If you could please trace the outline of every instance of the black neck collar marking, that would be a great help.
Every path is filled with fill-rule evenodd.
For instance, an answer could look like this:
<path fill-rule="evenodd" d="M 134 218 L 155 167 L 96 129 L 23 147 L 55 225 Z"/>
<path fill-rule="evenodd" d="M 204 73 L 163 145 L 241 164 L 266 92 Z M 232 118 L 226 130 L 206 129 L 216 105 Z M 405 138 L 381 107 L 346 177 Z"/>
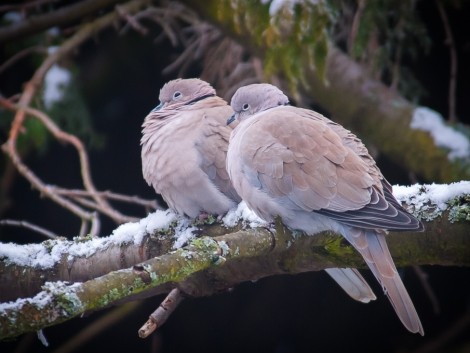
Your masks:
<path fill-rule="evenodd" d="M 190 105 L 195 103 L 199 101 L 207 98 L 213 97 L 216 95 L 214 94 L 209 94 L 199 97 L 196 98 L 188 102 L 186 105 Z"/>

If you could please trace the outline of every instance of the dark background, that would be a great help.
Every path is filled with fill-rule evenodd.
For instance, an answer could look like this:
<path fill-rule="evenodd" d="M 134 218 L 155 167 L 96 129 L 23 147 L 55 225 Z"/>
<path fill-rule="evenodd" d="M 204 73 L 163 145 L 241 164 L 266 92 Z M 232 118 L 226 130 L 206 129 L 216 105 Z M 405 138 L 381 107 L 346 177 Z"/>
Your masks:
<path fill-rule="evenodd" d="M 403 279 L 420 315 L 425 331 L 424 338 L 407 332 L 396 316 L 391 306 L 369 271 L 363 271 L 378 296 L 377 301 L 366 305 L 353 301 L 323 272 L 266 278 L 255 283 L 245 283 L 229 292 L 208 298 L 186 299 L 160 330 L 145 341 L 137 337 L 137 331 L 163 298 L 159 297 L 148 299 L 128 317 L 105 331 L 77 350 L 91 352 L 116 350 L 121 351 L 148 352 L 155 347 L 164 352 L 418 352 L 445 333 L 457 332 L 455 336 L 434 352 L 470 352 L 469 308 L 470 272 L 469 268 L 424 266 L 423 270 L 429 275 L 429 282 L 440 303 L 440 313 L 434 313 L 429 299 L 411 267 L 402 270 Z M 162 84 L 176 76 L 162 76 L 161 70 L 173 61 L 181 51 L 164 41 L 156 45 L 152 41 L 159 28 L 145 36 L 132 32 L 120 37 L 114 30 L 108 30 L 82 46 L 74 60 L 80 66 L 79 83 L 92 119 L 94 131 L 105 138 L 104 147 L 90 149 L 93 179 L 98 189 L 151 198 L 156 196 L 142 179 L 140 159 L 140 127 L 144 117 L 158 102 L 158 94 Z M 433 44 L 431 52 L 417 61 L 408 63 L 429 94 L 419 103 L 445 114 L 447 110 L 449 52 L 444 43 L 445 35 L 434 2 L 420 1 L 418 10 L 428 24 Z M 9 193 L 10 205 L 2 218 L 29 220 L 68 238 L 77 234 L 79 221 L 50 201 L 39 196 L 22 177 L 17 176 Z M 44 181 L 66 187 L 80 187 L 78 158 L 73 148 L 53 143 L 45 153 L 31 153 L 26 162 Z M 470 73 L 470 38 L 467 34 L 470 11 L 467 1 L 461 10 L 449 12 L 459 55 L 457 113 L 462 122 L 469 123 Z M 50 352 L 108 311 L 103 311 L 44 330 L 51 346 L 45 349 L 35 338 L 25 351 Z M 32 72 L 21 71 L 19 66 L 0 77 L 0 89 L 7 96 L 20 90 L 22 81 L 27 80 Z M 378 164 L 391 184 L 411 184 L 407 172 L 379 157 Z M 0 241 L 30 242 L 43 240 L 38 236 L 16 228 L 0 228 Z M 19 347 L 19 341 L 0 344 L 0 352 L 12 352 Z M 104 221 L 102 235 L 109 234 L 116 227 L 111 221 Z M 467 321 L 464 331 L 455 331 L 454 325 L 465 316 Z M 187 76 L 198 76 L 201 68 L 196 63 Z M 141 209 L 124 209 L 138 216 L 146 215 Z"/>

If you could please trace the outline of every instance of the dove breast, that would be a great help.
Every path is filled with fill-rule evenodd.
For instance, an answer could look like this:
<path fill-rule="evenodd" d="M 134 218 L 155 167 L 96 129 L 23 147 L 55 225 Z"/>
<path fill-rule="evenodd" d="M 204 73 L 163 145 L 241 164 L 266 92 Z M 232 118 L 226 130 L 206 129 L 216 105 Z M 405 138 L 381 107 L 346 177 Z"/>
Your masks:
<path fill-rule="evenodd" d="M 316 112 L 287 105 L 283 92 L 270 84 L 255 84 L 239 88 L 232 98 L 231 105 L 235 112 L 227 122 L 238 121 L 237 125 L 231 135 L 227 159 L 227 168 L 234 187 L 250 208 L 266 221 L 273 221 L 276 216 L 280 216 L 284 224 L 293 229 L 297 229 L 313 235 L 321 231 L 330 230 L 342 234 L 361 255 L 374 275 L 382 286 L 399 318 L 409 331 L 424 334 L 419 317 L 399 275 L 387 246 L 385 237 L 388 230 L 399 231 L 421 231 L 425 228 L 420 221 L 404 209 L 393 196 L 391 186 L 385 179 L 361 141 L 349 131 Z M 374 298 L 355 269 L 333 269 L 326 272 L 354 299 L 366 302 Z"/>
<path fill-rule="evenodd" d="M 312 225 L 312 212 L 327 208 L 338 212 L 360 209 L 371 201 L 371 188 L 376 181 L 368 173 L 369 166 L 347 147 L 342 144 L 341 139 L 327 124 L 306 114 L 308 111 L 288 106 L 280 106 L 256 114 L 235 129 L 233 133 L 227 159 L 229 173 L 235 188 L 250 207 L 264 219 L 271 221 L 278 214 L 288 226 L 293 221 L 297 229 L 307 230 L 299 227 L 303 213 L 307 219 L 307 224 Z"/>
<path fill-rule="evenodd" d="M 169 81 L 175 85 L 163 87 L 160 97 L 164 96 L 170 88 L 180 94 L 174 104 L 171 97 L 162 101 L 161 105 L 148 114 L 144 121 L 141 141 L 142 149 L 142 167 L 144 179 L 161 195 L 171 209 L 193 218 L 203 213 L 220 215 L 225 213 L 239 202 L 240 198 L 232 186 L 225 165 L 229 137 L 232 129 L 226 126 L 226 117 L 233 112 L 229 105 L 222 99 L 216 96 L 214 90 L 205 81 L 194 79 Z M 195 84 L 204 88 L 210 87 L 209 93 L 200 88 L 197 96 L 193 95 L 194 90 L 188 90 L 188 86 Z"/>

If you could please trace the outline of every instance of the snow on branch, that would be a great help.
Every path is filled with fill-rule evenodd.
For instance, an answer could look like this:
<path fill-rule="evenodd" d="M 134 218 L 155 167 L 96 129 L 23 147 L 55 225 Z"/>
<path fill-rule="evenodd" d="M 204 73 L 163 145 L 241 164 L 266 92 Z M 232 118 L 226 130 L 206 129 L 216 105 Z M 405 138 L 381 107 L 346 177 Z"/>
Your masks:
<path fill-rule="evenodd" d="M 449 150 L 448 159 L 452 161 L 458 158 L 467 159 L 470 157 L 470 142 L 468 137 L 463 133 L 445 124 L 443 117 L 437 112 L 426 107 L 418 107 L 414 110 L 410 126 L 412 128 L 429 132 L 434 141 L 436 146 L 445 148 Z"/>
<path fill-rule="evenodd" d="M 73 282 L 65 282 L 59 278 L 42 284 L 42 291 L 28 298 L 0 304 L 0 339 L 36 330 L 65 321 L 91 310 L 95 311 L 109 306 L 162 293 L 168 293 L 175 287 L 188 296 L 208 296 L 249 280 L 280 274 L 322 270 L 331 267 L 365 267 L 363 261 L 340 235 L 327 232 L 309 236 L 284 228 L 278 219 L 275 225 L 264 224 L 242 203 L 236 210 L 232 210 L 223 220 L 216 221 L 209 218 L 208 224 L 197 224 L 168 211 L 158 211 L 139 221 L 121 225 L 108 237 L 66 241 L 49 240 L 39 245 L 24 245 L 2 244 L 0 258 L 2 288 L 12 285 L 5 282 L 9 272 L 19 272 L 19 266 L 46 266 L 46 270 L 53 271 L 51 266 L 59 259 L 67 259 L 68 271 L 73 272 L 78 259 L 90 260 L 94 255 L 103 258 L 110 257 L 108 250 L 126 245 L 126 250 L 112 254 L 111 261 L 117 262 L 124 253 L 143 253 L 147 259 L 135 257 L 137 261 L 123 269 L 112 269 L 99 277 Z M 397 187 L 397 197 L 409 203 L 404 205 L 425 220 L 426 231 L 422 233 L 391 233 L 388 238 L 390 249 L 398 266 L 425 264 L 458 265 L 470 266 L 470 238 L 468 232 L 470 182 L 462 182 L 449 185 L 417 185 L 409 187 Z M 156 250 L 158 242 L 167 242 L 166 246 Z M 175 244 L 186 245 L 176 249 Z M 154 251 L 145 251 L 146 246 Z"/>

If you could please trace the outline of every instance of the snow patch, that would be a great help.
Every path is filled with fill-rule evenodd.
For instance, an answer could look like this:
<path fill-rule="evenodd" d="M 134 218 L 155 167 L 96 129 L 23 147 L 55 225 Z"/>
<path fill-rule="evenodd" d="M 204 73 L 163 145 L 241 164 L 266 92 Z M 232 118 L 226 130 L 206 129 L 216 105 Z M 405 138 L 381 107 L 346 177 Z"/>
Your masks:
<path fill-rule="evenodd" d="M 429 132 L 437 146 L 446 148 L 450 150 L 448 156 L 449 160 L 454 160 L 457 158 L 468 158 L 470 155 L 470 141 L 464 134 L 446 125 L 441 115 L 437 112 L 426 107 L 417 107 L 414 111 L 410 125 L 411 128 Z"/>
<path fill-rule="evenodd" d="M 196 236 L 197 235 L 193 232 L 198 229 L 194 226 L 190 227 L 186 226 L 178 227 L 175 231 L 175 239 L 176 239 L 173 245 L 173 249 L 177 249 L 187 244 L 188 241 L 195 238 Z"/>
<path fill-rule="evenodd" d="M 277 15 L 281 10 L 281 9 L 285 7 L 289 9 L 290 12 L 293 12 L 294 6 L 297 4 L 307 3 L 314 4 L 318 4 L 320 0 L 261 0 L 261 4 L 266 4 L 270 3 L 269 12 L 270 16 L 273 17 Z"/>
<path fill-rule="evenodd" d="M 245 200 L 239 203 L 236 209 L 235 208 L 229 211 L 222 219 L 223 224 L 227 227 L 233 227 L 237 225 L 241 219 L 244 225 L 248 225 L 252 228 L 258 227 L 262 227 L 268 225 L 268 223 L 259 217 L 246 205 Z"/>
<path fill-rule="evenodd" d="M 429 184 L 421 185 L 417 184 L 410 186 L 393 185 L 393 194 L 399 201 L 419 206 L 430 203 L 436 206 L 441 210 L 447 209 L 448 203 L 450 200 L 460 195 L 470 195 L 470 181 L 462 181 L 449 184 Z"/>
<path fill-rule="evenodd" d="M 429 184 L 421 185 L 417 184 L 410 186 L 393 185 L 393 193 L 397 200 L 405 203 L 410 206 L 414 206 L 416 210 L 424 211 L 428 213 L 427 219 L 429 220 L 434 218 L 444 211 L 448 209 L 451 200 L 458 196 L 465 195 L 470 195 L 470 181 L 462 181 L 449 184 Z"/>
<path fill-rule="evenodd" d="M 16 264 L 22 266 L 30 266 L 44 268 L 50 268 L 61 258 L 57 256 L 57 252 L 51 253 L 45 244 L 57 243 L 53 241 L 54 242 L 46 242 L 39 244 L 34 244 L 20 245 L 12 243 L 4 243 L 0 248 L 0 258 L 5 258 L 7 264 Z"/>
<path fill-rule="evenodd" d="M 177 216 L 174 212 L 157 210 L 157 211 L 140 220 L 139 222 L 130 222 L 122 225 L 114 230 L 111 236 L 84 240 L 76 239 L 72 241 L 50 240 L 37 244 L 20 245 L 12 243 L 2 243 L 0 247 L 0 256 L 8 264 L 15 264 L 21 266 L 29 266 L 41 268 L 50 268 L 60 261 L 63 254 L 69 254 L 68 260 L 72 260 L 76 257 L 88 257 L 112 245 L 118 246 L 124 244 L 133 243 L 137 245 L 141 244 L 145 234 L 152 233 L 157 229 L 167 229 L 173 221 L 177 220 Z"/>
<path fill-rule="evenodd" d="M 48 71 L 45 77 L 44 82 L 43 100 L 46 108 L 49 109 L 53 106 L 53 104 L 62 100 L 63 98 L 66 87 L 70 84 L 72 77 L 71 72 L 61 67 L 56 64 L 54 64 Z M 49 50 L 50 53 L 53 50 Z"/>
<path fill-rule="evenodd" d="M 0 304 L 0 312 L 15 311 L 19 311 L 25 305 L 31 305 L 39 309 L 45 308 L 48 304 L 49 305 L 53 304 L 54 297 L 57 293 L 61 295 L 66 294 L 70 300 L 76 295 L 77 288 L 80 288 L 81 283 L 77 282 L 76 283 L 72 283 L 61 281 L 56 282 L 46 282 L 42 288 L 43 290 L 31 298 L 19 298 L 14 301 L 5 302 Z M 80 305 L 80 302 L 78 298 L 75 298 L 76 305 Z"/>
<path fill-rule="evenodd" d="M 59 36 L 61 32 L 59 27 L 52 27 L 48 29 L 47 32 L 51 37 L 57 37 Z"/>
<path fill-rule="evenodd" d="M 49 344 L 46 337 L 45 336 L 43 331 L 42 329 L 38 331 L 37 332 L 37 336 L 40 342 L 46 347 L 50 346 L 49 345 Z"/>
<path fill-rule="evenodd" d="M 3 20 L 12 24 L 15 24 L 21 22 L 24 18 L 24 17 L 20 12 L 14 11 L 9 11 L 3 15 Z"/>

